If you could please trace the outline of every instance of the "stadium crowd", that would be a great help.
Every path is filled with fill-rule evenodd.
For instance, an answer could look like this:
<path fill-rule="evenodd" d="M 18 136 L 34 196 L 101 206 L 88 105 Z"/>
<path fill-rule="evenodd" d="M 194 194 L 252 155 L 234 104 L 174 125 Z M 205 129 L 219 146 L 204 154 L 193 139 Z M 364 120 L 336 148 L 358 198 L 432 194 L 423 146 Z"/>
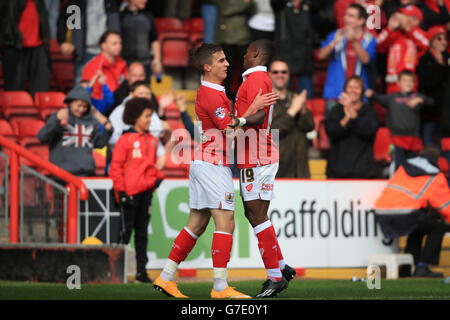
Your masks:
<path fill-rule="evenodd" d="M 221 44 L 230 66 L 224 84 L 228 98 L 233 102 L 241 83 L 242 63 L 246 48 L 252 40 L 272 39 L 276 47 L 276 60 L 267 68 L 275 90 L 280 96 L 273 117 L 273 129 L 280 129 L 280 168 L 277 177 L 310 177 L 308 162 L 312 145 L 328 160 L 327 176 L 331 178 L 369 178 L 386 177 L 377 154 L 377 142 L 388 146 L 383 165 L 389 162 L 391 152 L 396 169 L 403 159 L 418 155 L 424 145 L 437 144 L 441 151 L 440 167 L 446 172 L 450 158 L 450 73 L 449 64 L 450 0 L 202 0 L 178 1 L 126 0 L 20 0 L 0 2 L 0 39 L 3 85 L 5 91 L 27 90 L 33 98 L 36 92 L 54 91 L 55 60 L 50 52 L 55 43 L 61 58 L 73 65 L 72 83 L 64 88 L 65 93 L 81 84 L 90 93 L 92 106 L 110 120 L 100 122 L 102 133 L 105 125 L 111 123 L 114 131 L 108 145 L 113 146 L 120 135 L 124 125 L 119 118 L 125 103 L 134 96 L 141 97 L 139 84 L 148 84 L 153 75 L 159 82 L 163 74 L 171 75 L 172 68 L 164 63 L 164 30 L 157 21 L 172 17 L 183 23 L 195 17 L 202 20 L 202 35 L 194 46 L 203 41 Z M 151 93 L 142 93 L 156 102 L 157 110 L 152 116 L 152 132 L 165 147 L 158 151 L 158 168 L 165 168 L 167 151 L 171 149 L 170 133 L 175 127 L 166 118 L 166 112 L 173 107 L 179 109 L 181 122 L 193 138 L 196 128 L 186 109 L 184 94 L 167 93 L 157 97 Z M 314 130 L 316 135 L 312 142 L 307 133 Z M 110 162 L 112 148 L 108 148 L 107 158 Z M 84 168 L 83 172 L 94 172 L 95 168 Z M 381 130 L 389 133 L 381 138 Z"/>

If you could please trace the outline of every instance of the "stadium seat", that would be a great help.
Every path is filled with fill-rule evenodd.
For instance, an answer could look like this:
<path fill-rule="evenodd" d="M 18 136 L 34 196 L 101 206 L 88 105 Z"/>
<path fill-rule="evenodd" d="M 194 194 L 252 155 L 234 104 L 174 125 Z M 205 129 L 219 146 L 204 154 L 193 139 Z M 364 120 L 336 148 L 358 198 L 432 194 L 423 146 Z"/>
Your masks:
<path fill-rule="evenodd" d="M 442 173 L 443 172 L 447 177 L 449 174 L 449 164 L 446 158 L 441 156 L 440 156 L 438 160 L 438 166 Z"/>
<path fill-rule="evenodd" d="M 307 107 L 311 112 L 314 120 L 315 126 L 315 130 L 317 134 L 317 138 L 313 139 L 313 147 L 317 150 L 321 151 L 328 150 L 330 146 L 328 137 L 326 133 L 324 121 L 325 121 L 325 99 L 320 98 L 307 99 Z"/>
<path fill-rule="evenodd" d="M 185 31 L 185 27 L 182 20 L 181 20 L 177 18 L 155 18 L 155 25 L 158 32 L 159 33 L 171 32 L 176 31 Z"/>
<path fill-rule="evenodd" d="M 175 34 L 166 34 L 159 37 L 161 45 L 162 50 L 162 62 L 163 66 L 168 67 L 189 67 L 189 55 L 190 45 L 188 35 L 183 33 L 177 33 Z"/>
<path fill-rule="evenodd" d="M 373 149 L 375 161 L 385 163 L 390 163 L 392 159 L 390 153 L 390 147 L 392 142 L 390 130 L 386 127 L 380 127 L 377 131 Z"/>
<path fill-rule="evenodd" d="M 194 50 L 200 46 L 203 41 L 204 35 L 204 30 L 203 19 L 201 18 L 191 18 L 186 20 L 185 24 L 185 28 L 188 32 L 189 34 L 189 38 L 191 45 L 191 50 Z"/>
<path fill-rule="evenodd" d="M 96 168 L 95 172 L 96 176 L 105 176 L 106 162 L 106 157 L 94 150 L 93 150 L 92 154 L 94 158 Z"/>
<path fill-rule="evenodd" d="M 316 70 L 313 75 L 314 97 L 321 97 L 324 90 L 324 86 L 326 81 L 327 73 L 327 71 L 325 70 Z"/>
<path fill-rule="evenodd" d="M 45 125 L 44 121 L 36 119 L 34 120 L 29 120 L 21 119 L 13 122 L 13 128 L 18 140 L 19 144 L 25 147 L 31 144 L 41 144 L 37 136 L 41 128 Z"/>
<path fill-rule="evenodd" d="M 3 91 L 0 96 L 3 116 L 7 119 L 11 120 L 13 118 L 27 118 L 34 119 L 38 115 L 38 111 L 34 104 L 33 99 L 27 91 Z"/>
<path fill-rule="evenodd" d="M 317 138 L 313 140 L 313 147 L 317 150 L 321 151 L 325 151 L 329 149 L 330 147 L 330 143 L 325 128 L 325 119 L 324 115 L 319 115 L 315 117 L 313 117 L 315 125 L 315 129 L 317 133 Z"/>
<path fill-rule="evenodd" d="M 315 98 L 311 99 L 308 99 L 307 102 L 307 106 L 308 108 L 311 112 L 313 116 L 314 117 L 319 116 L 323 116 L 325 113 L 325 106 L 326 100 L 323 98 Z"/>
<path fill-rule="evenodd" d="M 318 57 L 319 48 L 316 48 L 314 51 L 314 69 L 317 70 L 327 70 L 329 62 L 330 59 L 320 60 Z"/>
<path fill-rule="evenodd" d="M 175 119 L 179 120 L 181 118 L 181 114 L 175 102 L 174 102 L 169 105 L 165 107 L 164 112 L 166 119 Z"/>
<path fill-rule="evenodd" d="M 386 108 L 385 108 L 378 103 L 374 101 L 372 101 L 372 104 L 378 116 L 380 123 L 381 126 L 385 125 L 386 121 L 386 115 L 387 111 Z"/>
<path fill-rule="evenodd" d="M 71 62 L 73 59 L 73 55 L 67 56 L 62 54 L 59 43 L 58 43 L 56 39 L 52 39 L 51 41 L 50 39 L 50 54 L 52 62 Z"/>
<path fill-rule="evenodd" d="M 188 163 L 190 163 L 190 159 L 184 159 L 187 154 L 184 153 L 184 147 L 178 156 L 175 152 L 170 152 L 166 150 L 166 165 L 162 171 L 166 177 L 187 177 L 188 170 L 187 169 Z"/>
<path fill-rule="evenodd" d="M 14 132 L 12 127 L 9 122 L 3 119 L 0 119 L 0 135 L 1 135 L 10 140 L 14 142 L 17 142 L 16 134 Z"/>
<path fill-rule="evenodd" d="M 73 87 L 74 75 L 74 64 L 71 62 L 59 62 L 57 63 L 53 63 L 53 72 L 52 76 L 53 76 L 56 82 L 57 86 L 60 91 L 67 92 Z"/>
<path fill-rule="evenodd" d="M 64 100 L 66 96 L 64 92 L 36 92 L 35 95 L 35 104 L 39 112 L 40 116 L 43 120 L 47 120 L 50 115 L 65 107 Z"/>
<path fill-rule="evenodd" d="M 187 32 L 183 23 L 179 18 L 156 18 L 155 23 L 158 33 L 158 40 L 160 41 L 162 54 L 162 64 L 167 67 L 187 67 L 189 64 L 189 54 L 190 46 L 189 33 Z"/>
<path fill-rule="evenodd" d="M 169 123 L 169 125 L 171 130 L 173 131 L 174 130 L 181 129 L 185 129 L 184 125 L 180 119 L 181 118 L 169 118 L 165 120 Z"/>
<path fill-rule="evenodd" d="M 39 140 L 37 136 L 40 129 L 45 125 L 45 121 L 34 119 L 36 120 L 27 120 L 21 119 L 13 122 L 13 128 L 17 138 L 19 144 L 26 149 L 39 155 L 41 159 L 49 160 L 49 148 L 47 144 L 42 144 Z M 37 166 L 22 157 L 21 163 L 34 168 Z"/>

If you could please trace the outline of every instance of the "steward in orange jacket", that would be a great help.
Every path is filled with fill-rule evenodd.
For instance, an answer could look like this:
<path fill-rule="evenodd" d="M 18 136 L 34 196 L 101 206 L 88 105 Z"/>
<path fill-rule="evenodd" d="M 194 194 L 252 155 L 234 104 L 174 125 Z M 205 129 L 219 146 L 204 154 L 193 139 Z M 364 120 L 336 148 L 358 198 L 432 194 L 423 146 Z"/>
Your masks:
<path fill-rule="evenodd" d="M 397 170 L 380 196 L 375 203 L 375 209 L 377 220 L 385 236 L 394 239 L 401 236 L 408 235 L 405 252 L 413 254 L 415 263 L 420 267 L 424 266 L 419 273 L 423 276 L 432 276 L 427 264 L 438 264 L 442 240 L 449 226 L 450 218 L 450 191 L 447 180 L 437 166 L 437 160 L 439 156 L 439 150 L 433 146 L 426 146 L 422 151 L 422 155 L 414 158 L 407 159 Z M 427 234 L 428 236 L 424 248 L 421 248 L 422 239 Z M 439 212 L 433 216 L 428 212 Z"/>

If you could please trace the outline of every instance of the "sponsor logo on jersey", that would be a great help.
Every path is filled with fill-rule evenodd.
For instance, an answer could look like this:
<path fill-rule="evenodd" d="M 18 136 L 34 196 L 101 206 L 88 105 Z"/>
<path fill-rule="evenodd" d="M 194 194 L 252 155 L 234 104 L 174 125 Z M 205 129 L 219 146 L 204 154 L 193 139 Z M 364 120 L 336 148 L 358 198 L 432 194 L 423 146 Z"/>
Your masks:
<path fill-rule="evenodd" d="M 263 182 L 261 189 L 261 191 L 273 191 L 273 186 L 275 185 L 271 184 L 264 184 Z"/>

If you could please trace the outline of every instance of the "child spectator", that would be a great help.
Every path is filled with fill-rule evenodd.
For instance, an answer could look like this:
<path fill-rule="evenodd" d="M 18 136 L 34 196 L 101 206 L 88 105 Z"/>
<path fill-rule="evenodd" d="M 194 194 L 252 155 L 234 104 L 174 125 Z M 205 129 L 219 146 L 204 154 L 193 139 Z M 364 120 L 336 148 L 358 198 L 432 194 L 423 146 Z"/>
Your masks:
<path fill-rule="evenodd" d="M 399 72 L 406 69 L 414 72 L 418 63 L 419 58 L 427 51 L 429 44 L 426 33 L 418 26 L 423 19 L 422 12 L 415 6 L 411 5 L 400 9 L 389 18 L 388 25 L 377 37 L 378 49 L 379 53 L 387 53 L 387 74 L 385 79 L 387 84 L 387 93 L 392 93 L 400 90 L 397 84 L 398 76 Z M 414 90 L 418 89 L 418 81 L 415 82 Z"/>
<path fill-rule="evenodd" d="M 132 231 L 134 229 L 137 269 L 136 280 L 147 283 L 152 282 L 148 277 L 146 271 L 146 265 L 148 261 L 147 252 L 147 244 L 148 238 L 147 231 L 150 218 L 149 211 L 151 204 L 153 191 L 158 187 L 164 176 L 155 166 L 157 158 L 156 153 L 158 145 L 158 140 L 150 134 L 149 129 L 152 114 L 155 106 L 151 99 L 140 98 L 133 98 L 126 103 L 123 118 L 125 123 L 133 126 L 120 137 L 113 151 L 109 174 L 113 181 L 113 185 L 120 208 L 121 217 L 120 221 L 119 244 L 129 244 Z"/>
<path fill-rule="evenodd" d="M 77 176 L 95 176 L 95 162 L 92 153 L 93 148 L 103 148 L 107 143 L 112 134 L 113 129 L 108 119 L 92 107 L 89 94 L 83 86 L 77 86 L 68 93 L 64 101 L 67 105 L 67 107 L 56 112 L 50 117 L 45 125 L 38 133 L 38 138 L 42 143 L 49 144 L 50 152 L 50 161 L 65 170 Z M 101 133 L 100 124 L 106 129 Z"/>
<path fill-rule="evenodd" d="M 398 77 L 398 85 L 400 89 L 398 92 L 384 95 L 375 93 L 371 90 L 367 90 L 366 95 L 367 96 L 380 104 L 387 109 L 387 125 L 392 134 L 392 139 L 394 146 L 394 153 L 395 169 L 397 169 L 406 158 L 417 156 L 420 151 L 423 147 L 420 131 L 420 110 L 423 105 L 432 105 L 434 100 L 421 94 L 413 91 L 415 80 L 415 75 L 412 71 L 406 70 L 402 70 Z"/>

